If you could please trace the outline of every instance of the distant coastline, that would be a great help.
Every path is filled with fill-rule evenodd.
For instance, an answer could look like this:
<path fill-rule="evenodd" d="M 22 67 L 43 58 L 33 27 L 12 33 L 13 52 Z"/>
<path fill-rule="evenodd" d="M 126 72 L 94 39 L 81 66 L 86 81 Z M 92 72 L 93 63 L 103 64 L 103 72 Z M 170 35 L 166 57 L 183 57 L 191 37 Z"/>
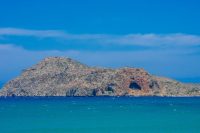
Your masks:
<path fill-rule="evenodd" d="M 42 61 L 28 69 L 24 70 L 21 75 L 5 84 L 3 88 L 0 91 L 0 96 L 158 96 L 181 97 L 200 96 L 200 84 L 182 83 L 168 78 L 155 76 L 150 74 L 142 68 L 134 68 L 126 67 L 117 69 L 90 67 L 77 61 L 70 58 L 58 57 L 49 57 L 42 60 Z"/>

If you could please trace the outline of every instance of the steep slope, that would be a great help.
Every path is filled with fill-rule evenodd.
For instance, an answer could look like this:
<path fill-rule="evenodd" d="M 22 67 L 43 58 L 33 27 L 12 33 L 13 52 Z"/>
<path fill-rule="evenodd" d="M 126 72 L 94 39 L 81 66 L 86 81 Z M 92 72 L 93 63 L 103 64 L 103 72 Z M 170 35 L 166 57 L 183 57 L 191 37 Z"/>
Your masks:
<path fill-rule="evenodd" d="M 200 95 L 200 85 L 195 85 L 184 84 L 170 79 L 157 77 L 151 75 L 143 69 L 137 68 L 125 68 L 115 69 L 97 68 L 89 67 L 85 65 L 73 60 L 69 58 L 54 57 L 46 58 L 36 65 L 26 70 L 18 77 L 10 81 L 4 86 L 0 92 L 0 96 L 103 96 L 108 95 L 106 96 L 143 95 L 171 96 L 187 96 Z"/>

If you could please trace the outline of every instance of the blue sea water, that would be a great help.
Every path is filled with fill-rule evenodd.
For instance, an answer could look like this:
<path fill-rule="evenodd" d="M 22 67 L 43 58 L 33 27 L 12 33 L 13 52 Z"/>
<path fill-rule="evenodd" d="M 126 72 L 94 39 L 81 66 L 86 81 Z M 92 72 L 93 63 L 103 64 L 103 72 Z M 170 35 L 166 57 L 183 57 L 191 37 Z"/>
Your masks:
<path fill-rule="evenodd" d="M 128 97 L 21 97 L 3 98 L 0 98 L 0 133 L 200 133 L 200 97 Z"/>

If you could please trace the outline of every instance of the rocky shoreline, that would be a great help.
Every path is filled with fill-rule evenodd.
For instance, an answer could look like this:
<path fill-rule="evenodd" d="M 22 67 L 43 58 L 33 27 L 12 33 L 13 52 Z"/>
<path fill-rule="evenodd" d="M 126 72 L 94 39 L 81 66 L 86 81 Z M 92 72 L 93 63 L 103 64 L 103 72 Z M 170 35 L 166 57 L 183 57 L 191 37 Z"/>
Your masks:
<path fill-rule="evenodd" d="M 141 68 L 124 68 L 114 69 L 102 68 L 90 67 L 79 62 L 69 58 L 57 57 L 48 57 L 32 67 L 28 69 L 23 71 L 21 75 L 5 84 L 3 88 L 0 91 L 0 96 L 200 96 L 200 84 L 185 84 L 171 79 L 160 77 L 155 76 L 150 74 Z"/>

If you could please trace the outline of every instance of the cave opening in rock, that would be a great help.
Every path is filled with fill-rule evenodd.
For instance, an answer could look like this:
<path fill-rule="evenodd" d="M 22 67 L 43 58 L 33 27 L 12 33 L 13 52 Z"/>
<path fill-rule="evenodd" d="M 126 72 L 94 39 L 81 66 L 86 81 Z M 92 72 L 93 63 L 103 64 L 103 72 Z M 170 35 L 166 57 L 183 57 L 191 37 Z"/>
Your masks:
<path fill-rule="evenodd" d="M 129 86 L 129 88 L 136 90 L 141 90 L 141 87 L 134 81 L 132 81 Z"/>

